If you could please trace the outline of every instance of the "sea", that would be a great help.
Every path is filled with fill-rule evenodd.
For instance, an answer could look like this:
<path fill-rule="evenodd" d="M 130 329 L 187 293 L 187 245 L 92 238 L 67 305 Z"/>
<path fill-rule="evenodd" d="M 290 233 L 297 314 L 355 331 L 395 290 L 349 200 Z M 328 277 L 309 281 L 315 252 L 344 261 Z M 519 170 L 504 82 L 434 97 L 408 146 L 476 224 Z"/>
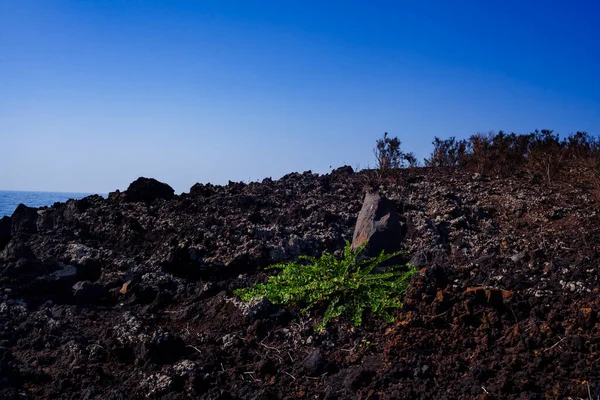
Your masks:
<path fill-rule="evenodd" d="M 6 191 L 0 190 L 0 218 L 11 215 L 19 204 L 22 203 L 28 206 L 33 207 L 51 206 L 56 202 L 65 202 L 70 199 L 80 199 L 90 195 L 90 193 L 77 193 L 55 192 L 22 191 Z"/>

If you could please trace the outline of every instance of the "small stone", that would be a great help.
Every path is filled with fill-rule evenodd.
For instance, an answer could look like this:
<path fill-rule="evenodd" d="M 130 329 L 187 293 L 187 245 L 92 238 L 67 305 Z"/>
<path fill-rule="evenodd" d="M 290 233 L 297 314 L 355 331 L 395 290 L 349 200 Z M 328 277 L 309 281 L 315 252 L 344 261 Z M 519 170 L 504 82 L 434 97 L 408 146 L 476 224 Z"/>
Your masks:
<path fill-rule="evenodd" d="M 119 291 L 120 294 L 124 294 L 123 295 L 128 293 L 129 286 L 130 286 L 132 281 L 130 280 L 124 283 Z"/>

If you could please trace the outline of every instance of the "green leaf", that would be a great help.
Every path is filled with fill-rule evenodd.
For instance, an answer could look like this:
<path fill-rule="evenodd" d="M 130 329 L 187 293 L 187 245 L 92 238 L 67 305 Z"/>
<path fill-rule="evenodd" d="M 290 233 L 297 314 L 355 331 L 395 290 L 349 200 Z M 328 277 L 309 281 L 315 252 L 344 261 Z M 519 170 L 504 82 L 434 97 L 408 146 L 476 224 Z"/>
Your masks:
<path fill-rule="evenodd" d="M 324 307 L 325 309 L 319 329 L 324 329 L 330 320 L 344 315 L 350 318 L 355 325 L 360 325 L 365 311 L 370 311 L 387 321 L 394 320 L 388 310 L 402 307 L 401 298 L 417 269 L 407 264 L 407 270 L 403 271 L 398 267 L 388 267 L 385 273 L 371 273 L 374 269 L 382 263 L 404 252 L 388 254 L 382 253 L 372 258 L 364 258 L 361 253 L 365 246 L 363 245 L 352 251 L 350 243 L 346 242 L 342 258 L 338 259 L 329 253 L 325 253 L 320 257 L 300 256 L 298 262 L 276 264 L 266 268 L 282 270 L 278 274 L 270 276 L 265 283 L 260 283 L 248 288 L 238 289 L 233 292 L 245 302 L 263 296 L 275 304 L 292 306 L 303 305 L 302 313 L 312 309 Z"/>

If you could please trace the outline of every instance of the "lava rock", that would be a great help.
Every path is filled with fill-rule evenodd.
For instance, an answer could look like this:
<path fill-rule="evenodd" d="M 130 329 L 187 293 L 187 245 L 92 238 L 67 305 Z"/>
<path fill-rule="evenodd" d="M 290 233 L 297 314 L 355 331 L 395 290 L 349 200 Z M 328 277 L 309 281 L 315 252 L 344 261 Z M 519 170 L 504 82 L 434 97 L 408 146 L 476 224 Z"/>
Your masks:
<path fill-rule="evenodd" d="M 22 233 L 27 234 L 32 234 L 37 232 L 36 222 L 37 220 L 38 214 L 35 208 L 29 207 L 21 203 L 17 207 L 11 217 L 11 231 L 12 237 Z"/>
<path fill-rule="evenodd" d="M 38 259 L 19 258 L 16 262 L 10 263 L 7 266 L 2 272 L 3 275 L 10 278 L 17 278 L 20 283 L 48 273 L 52 269 Z"/>
<path fill-rule="evenodd" d="M 168 332 L 162 332 L 158 331 L 153 337 L 149 348 L 149 356 L 155 363 L 164 364 L 175 362 L 185 351 L 185 342 L 179 337 Z"/>
<path fill-rule="evenodd" d="M 4 258 L 9 261 L 16 261 L 22 259 L 32 260 L 36 259 L 36 258 L 30 246 L 22 242 L 15 240 L 11 240 L 6 246 L 4 253 Z"/>
<path fill-rule="evenodd" d="M 316 349 L 306 357 L 302 360 L 302 366 L 308 376 L 318 376 L 324 372 L 326 364 L 326 361 L 321 350 L 320 349 Z"/>
<path fill-rule="evenodd" d="M 10 217 L 6 216 L 0 219 L 0 250 L 3 250 L 11 239 L 11 231 L 12 221 Z"/>
<path fill-rule="evenodd" d="M 119 190 L 117 188 L 117 190 L 113 192 L 109 192 L 108 197 L 108 199 L 112 201 L 116 201 L 122 198 L 123 198 L 123 193 Z"/>
<path fill-rule="evenodd" d="M 350 166 L 346 165 L 336 169 L 331 172 L 332 175 L 352 175 L 354 172 L 353 168 Z"/>
<path fill-rule="evenodd" d="M 140 201 L 151 201 L 157 199 L 163 199 L 168 200 L 174 197 L 174 189 L 167 184 L 158 181 L 157 179 L 141 177 L 131 183 L 125 193 L 127 201 L 135 202 Z"/>
<path fill-rule="evenodd" d="M 420 268 L 424 267 L 428 265 L 428 259 L 426 251 L 421 250 L 414 253 L 409 262 L 409 264 L 410 264 L 418 268 Z"/>
<path fill-rule="evenodd" d="M 190 195 L 194 196 L 205 197 L 209 197 L 215 193 L 216 191 L 215 186 L 211 184 L 207 184 L 195 183 L 190 189 Z"/>
<path fill-rule="evenodd" d="M 62 268 L 56 271 L 51 274 L 46 279 L 53 281 L 69 281 L 75 279 L 77 276 L 77 268 L 71 265 L 59 264 Z"/>
<path fill-rule="evenodd" d="M 83 303 L 94 303 L 101 299 L 105 295 L 105 291 L 104 287 L 96 283 L 91 282 L 86 280 L 87 281 L 80 281 L 73 285 L 74 295 L 77 301 Z"/>
<path fill-rule="evenodd" d="M 358 217 L 354 232 L 352 244 L 353 251 L 365 243 L 364 254 L 368 257 L 374 257 L 379 255 L 383 251 L 390 253 L 400 250 L 400 246 L 402 241 L 402 228 L 396 208 L 393 202 L 376 192 L 367 192 L 364 199 L 363 205 Z"/>

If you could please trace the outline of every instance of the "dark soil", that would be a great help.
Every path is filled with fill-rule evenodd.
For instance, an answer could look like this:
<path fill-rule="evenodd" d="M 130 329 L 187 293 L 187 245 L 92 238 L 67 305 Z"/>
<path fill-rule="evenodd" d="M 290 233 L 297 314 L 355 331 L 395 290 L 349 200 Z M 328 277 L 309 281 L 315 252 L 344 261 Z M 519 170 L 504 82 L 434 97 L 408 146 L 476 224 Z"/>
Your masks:
<path fill-rule="evenodd" d="M 404 309 L 397 311 L 392 325 L 367 315 L 361 328 L 342 320 L 331 323 L 323 334 L 315 331 L 321 313 L 302 314 L 261 301 L 245 305 L 231 291 L 266 279 L 265 266 L 304 255 L 318 255 L 325 251 L 339 252 L 351 237 L 364 194 L 365 174 L 342 168 L 322 177 L 308 172 L 252 184 L 231 183 L 225 187 L 195 184 L 188 195 L 154 197 L 141 190 L 135 197 L 115 194 L 109 200 L 95 196 L 34 210 L 21 205 L 12 217 L 0 220 L 0 399 L 188 399 L 586 399 L 600 396 L 600 222 L 598 189 L 574 171 L 552 185 L 523 173 L 509 178 L 485 177 L 462 171 L 426 168 L 402 170 L 382 183 L 382 189 L 397 206 L 404 229 L 402 240 L 410 261 L 421 269 L 408 289 Z"/>

